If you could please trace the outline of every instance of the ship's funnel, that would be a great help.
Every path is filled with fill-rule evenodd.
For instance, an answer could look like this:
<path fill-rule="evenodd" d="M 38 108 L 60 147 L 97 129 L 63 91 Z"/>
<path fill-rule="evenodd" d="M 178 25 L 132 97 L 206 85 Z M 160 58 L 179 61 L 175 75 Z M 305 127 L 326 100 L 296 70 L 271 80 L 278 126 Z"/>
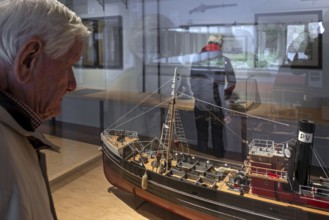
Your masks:
<path fill-rule="evenodd" d="M 298 126 L 298 137 L 296 142 L 295 151 L 296 152 L 295 157 L 295 180 L 301 185 L 306 185 L 309 173 L 309 169 L 311 164 L 312 155 L 312 151 L 314 135 L 315 126 L 314 122 L 305 120 L 300 120 Z"/>

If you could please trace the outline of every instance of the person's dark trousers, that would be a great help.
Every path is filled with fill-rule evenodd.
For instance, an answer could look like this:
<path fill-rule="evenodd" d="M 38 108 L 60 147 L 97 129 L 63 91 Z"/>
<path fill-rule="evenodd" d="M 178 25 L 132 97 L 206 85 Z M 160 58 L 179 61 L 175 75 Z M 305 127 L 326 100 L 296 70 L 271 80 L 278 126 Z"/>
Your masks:
<path fill-rule="evenodd" d="M 196 108 L 194 110 L 195 119 L 197 134 L 197 150 L 204 153 L 207 153 L 208 147 L 208 136 L 209 118 L 209 113 L 206 111 L 202 111 Z"/>
<path fill-rule="evenodd" d="M 220 112 L 212 112 L 216 117 L 215 119 L 213 115 L 210 116 L 211 120 L 211 129 L 213 148 L 213 152 L 214 156 L 219 157 L 224 157 L 225 153 L 224 143 L 223 138 L 223 119 L 219 113 Z"/>
<path fill-rule="evenodd" d="M 208 153 L 208 138 L 209 120 L 211 123 L 211 131 L 213 147 L 213 154 L 217 157 L 224 157 L 225 153 L 224 145 L 223 140 L 223 124 L 219 121 L 223 121 L 223 117 L 222 116 L 221 111 L 202 111 L 196 108 L 194 110 L 195 118 L 197 133 L 197 150 L 204 153 Z"/>

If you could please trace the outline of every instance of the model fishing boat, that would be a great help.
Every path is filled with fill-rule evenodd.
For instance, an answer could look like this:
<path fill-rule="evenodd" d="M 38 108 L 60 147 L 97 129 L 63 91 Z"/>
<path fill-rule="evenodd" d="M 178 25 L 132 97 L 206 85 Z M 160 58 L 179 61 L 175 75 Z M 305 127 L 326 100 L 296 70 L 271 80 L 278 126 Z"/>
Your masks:
<path fill-rule="evenodd" d="M 172 82 L 172 96 L 170 101 L 166 120 L 162 128 L 161 137 L 145 142 L 141 141 L 137 132 L 132 131 L 108 128 L 101 133 L 104 172 L 107 179 L 111 184 L 134 194 L 145 200 L 158 205 L 189 219 L 283 219 L 329 219 L 329 178 L 310 179 L 309 170 L 312 153 L 314 123 L 304 120 L 299 122 L 299 129 L 296 140 L 280 143 L 269 140 L 255 139 L 250 142 L 247 160 L 243 163 L 233 163 L 190 154 L 178 112 L 175 108 L 176 96 L 176 70 Z"/>

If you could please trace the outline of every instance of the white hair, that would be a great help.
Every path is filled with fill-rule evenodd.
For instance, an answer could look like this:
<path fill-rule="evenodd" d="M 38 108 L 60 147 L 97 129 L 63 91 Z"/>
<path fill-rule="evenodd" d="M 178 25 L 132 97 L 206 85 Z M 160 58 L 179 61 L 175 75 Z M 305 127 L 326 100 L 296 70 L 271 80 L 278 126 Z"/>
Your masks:
<path fill-rule="evenodd" d="M 73 45 L 77 37 L 83 38 L 90 33 L 89 28 L 85 26 L 77 15 L 61 3 L 56 0 L 0 0 L 0 61 L 11 64 L 13 64 L 19 49 L 23 44 L 33 37 L 39 38 L 43 43 L 45 47 L 45 52 L 55 59 L 67 53 Z"/>
<path fill-rule="evenodd" d="M 216 44 L 222 45 L 223 41 L 222 35 L 218 34 L 214 34 L 210 35 L 208 39 L 208 43 L 218 43 Z"/>

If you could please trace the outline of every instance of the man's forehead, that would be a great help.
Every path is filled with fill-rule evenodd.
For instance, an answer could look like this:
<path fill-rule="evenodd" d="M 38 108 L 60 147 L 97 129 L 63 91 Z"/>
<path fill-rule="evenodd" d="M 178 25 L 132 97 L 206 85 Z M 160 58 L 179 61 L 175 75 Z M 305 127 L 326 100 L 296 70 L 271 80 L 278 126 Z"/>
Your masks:
<path fill-rule="evenodd" d="M 73 45 L 64 56 L 65 59 L 72 60 L 78 60 L 80 59 L 83 47 L 83 45 L 82 40 L 78 39 L 76 39 Z"/>

